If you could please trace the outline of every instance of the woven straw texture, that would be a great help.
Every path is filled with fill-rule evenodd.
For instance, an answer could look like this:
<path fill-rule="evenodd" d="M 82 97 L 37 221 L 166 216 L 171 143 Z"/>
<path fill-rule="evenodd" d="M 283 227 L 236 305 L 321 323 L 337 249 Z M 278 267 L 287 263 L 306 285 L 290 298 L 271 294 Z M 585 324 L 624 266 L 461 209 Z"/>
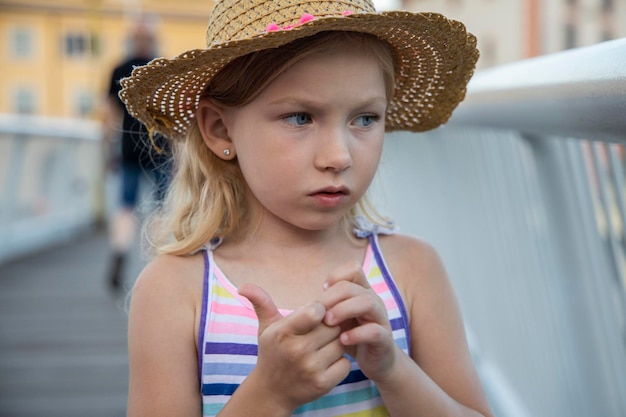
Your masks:
<path fill-rule="evenodd" d="M 183 140 L 196 111 L 201 93 L 214 75 L 235 58 L 256 51 L 280 46 L 297 39 L 310 36 L 323 31 L 353 31 L 373 34 L 390 44 L 394 54 L 396 71 L 396 89 L 386 115 L 386 131 L 405 130 L 417 132 L 430 130 L 446 122 L 454 109 L 465 96 L 467 84 L 473 73 L 478 56 L 475 37 L 467 32 L 463 24 L 435 13 L 415 13 L 399 11 L 376 13 L 371 2 L 362 0 L 324 1 L 283 0 L 273 1 L 247 0 L 218 1 L 210 16 L 207 33 L 207 48 L 188 51 L 170 60 L 162 58 L 155 59 L 147 65 L 135 69 L 130 77 L 123 79 L 120 96 L 133 116 L 142 121 L 151 133 L 158 132 L 174 140 Z M 304 14 L 314 15 L 314 19 L 305 23 L 299 23 Z M 268 25 L 277 25 L 278 30 L 268 31 Z"/>

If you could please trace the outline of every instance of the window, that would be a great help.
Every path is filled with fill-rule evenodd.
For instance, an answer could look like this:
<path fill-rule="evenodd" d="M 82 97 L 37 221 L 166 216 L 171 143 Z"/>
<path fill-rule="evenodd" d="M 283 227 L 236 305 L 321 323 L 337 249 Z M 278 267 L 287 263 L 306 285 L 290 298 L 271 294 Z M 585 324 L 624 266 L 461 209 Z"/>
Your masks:
<path fill-rule="evenodd" d="M 615 7 L 614 0 L 603 0 L 601 4 L 601 18 L 602 24 L 600 36 L 602 41 L 606 41 L 615 38 L 617 31 L 615 30 L 616 26 Z"/>
<path fill-rule="evenodd" d="M 72 57 L 81 57 L 91 55 L 97 56 L 100 52 L 100 41 L 96 34 L 88 34 L 80 32 L 72 32 L 66 34 L 63 41 L 63 45 L 65 56 Z"/>
<path fill-rule="evenodd" d="M 577 45 L 577 27 L 573 24 L 569 23 L 564 26 L 564 48 L 567 49 L 575 48 Z"/>
<path fill-rule="evenodd" d="M 87 51 L 87 42 L 86 38 L 83 34 L 77 33 L 69 33 L 65 35 L 64 46 L 65 55 L 71 57 L 76 57 L 85 55 Z"/>
<path fill-rule="evenodd" d="M 11 32 L 11 48 L 13 56 L 19 58 L 28 58 L 34 55 L 34 38 L 32 29 L 25 27 L 14 27 Z"/>
<path fill-rule="evenodd" d="M 83 117 L 90 116 L 94 112 L 95 108 L 95 101 L 93 95 L 89 92 L 85 90 L 80 90 L 75 94 L 74 107 L 74 111 L 76 115 Z"/>
<path fill-rule="evenodd" d="M 101 45 L 100 37 L 99 37 L 95 34 L 92 33 L 90 37 L 90 41 L 89 45 L 91 54 L 94 56 L 99 56 L 102 48 Z"/>
<path fill-rule="evenodd" d="M 35 114 L 35 95 L 32 89 L 27 87 L 18 87 L 14 93 L 13 106 L 13 112 L 21 114 Z"/>
<path fill-rule="evenodd" d="M 564 49 L 570 49 L 576 47 L 578 42 L 578 36 L 579 14 L 580 13 L 578 0 L 567 0 L 565 8 L 565 20 L 563 30 L 564 41 L 563 45 Z"/>

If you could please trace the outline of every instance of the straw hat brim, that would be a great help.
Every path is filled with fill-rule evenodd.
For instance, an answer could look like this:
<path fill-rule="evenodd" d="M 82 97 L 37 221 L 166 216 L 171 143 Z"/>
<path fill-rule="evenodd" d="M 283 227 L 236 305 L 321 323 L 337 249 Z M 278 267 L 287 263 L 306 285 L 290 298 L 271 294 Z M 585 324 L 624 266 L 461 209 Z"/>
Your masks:
<path fill-rule="evenodd" d="M 478 55 L 475 36 L 467 32 L 463 24 L 436 13 L 418 13 L 392 11 L 372 14 L 356 14 L 338 17 L 322 17 L 289 29 L 261 33 L 257 36 L 188 51 L 172 59 L 158 58 L 143 66 L 135 68 L 131 76 L 121 81 L 122 89 L 120 95 L 131 115 L 143 122 L 150 132 L 158 132 L 173 140 L 183 140 L 194 117 L 200 96 L 207 85 L 217 72 L 234 59 L 252 52 L 281 46 L 293 41 L 325 31 L 352 31 L 372 34 L 387 42 L 393 51 L 396 70 L 395 91 L 386 115 L 386 130 L 428 131 L 446 122 L 454 109 L 465 97 L 467 83 L 473 74 Z"/>

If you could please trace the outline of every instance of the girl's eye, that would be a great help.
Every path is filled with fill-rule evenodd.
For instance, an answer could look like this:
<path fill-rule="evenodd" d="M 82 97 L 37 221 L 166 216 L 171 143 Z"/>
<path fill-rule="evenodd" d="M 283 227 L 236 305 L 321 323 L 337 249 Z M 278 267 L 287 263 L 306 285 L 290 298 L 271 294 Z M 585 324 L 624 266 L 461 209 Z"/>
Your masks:
<path fill-rule="evenodd" d="M 369 127 L 374 123 L 381 119 L 378 115 L 370 114 L 368 115 L 364 115 L 360 116 L 355 119 L 355 124 L 360 127 Z"/>
<path fill-rule="evenodd" d="M 305 113 L 296 113 L 283 117 L 285 121 L 290 124 L 297 126 L 303 126 L 311 122 L 311 118 L 309 114 Z"/>

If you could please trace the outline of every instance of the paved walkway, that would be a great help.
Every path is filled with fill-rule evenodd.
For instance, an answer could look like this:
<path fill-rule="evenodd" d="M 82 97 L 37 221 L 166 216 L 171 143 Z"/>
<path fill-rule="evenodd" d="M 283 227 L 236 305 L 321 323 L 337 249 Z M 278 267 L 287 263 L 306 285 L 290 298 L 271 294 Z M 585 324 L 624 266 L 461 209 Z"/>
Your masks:
<path fill-rule="evenodd" d="M 116 295 L 109 291 L 104 280 L 108 257 L 106 236 L 94 231 L 66 244 L 26 258 L 0 265 L 0 417 L 124 417 L 126 412 L 128 366 L 126 340 L 127 322 L 125 295 Z M 140 266 L 137 260 L 129 269 L 129 275 L 134 276 Z"/>

